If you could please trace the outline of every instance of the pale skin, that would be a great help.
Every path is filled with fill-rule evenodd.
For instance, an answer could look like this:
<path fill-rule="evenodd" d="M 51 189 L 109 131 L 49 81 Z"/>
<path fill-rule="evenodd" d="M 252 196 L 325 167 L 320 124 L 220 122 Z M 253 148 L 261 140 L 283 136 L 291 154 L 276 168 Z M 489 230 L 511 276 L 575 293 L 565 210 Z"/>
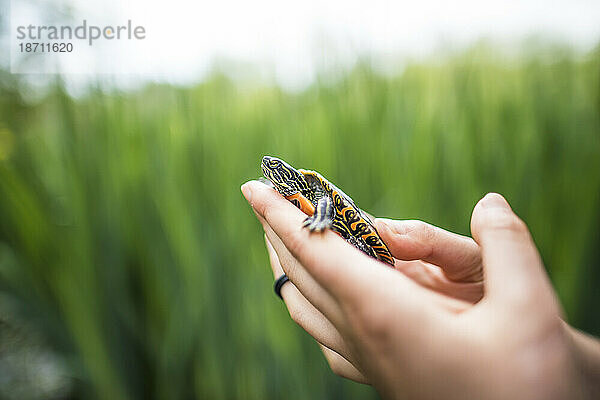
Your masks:
<path fill-rule="evenodd" d="M 600 342 L 574 329 L 564 322 L 561 307 L 549 280 L 527 226 L 517 217 L 503 197 L 497 194 L 488 194 L 475 206 L 471 221 L 472 238 L 458 235 L 419 221 L 375 220 L 376 227 L 397 261 L 394 269 L 371 258 L 346 243 L 334 232 L 310 233 L 301 226 L 306 216 L 272 189 L 254 180 L 242 186 L 242 191 L 263 227 L 274 278 L 286 272 L 290 279 L 281 292 L 292 319 L 318 342 L 332 370 L 342 377 L 373 385 L 384 398 L 427 399 L 600 399 Z"/>

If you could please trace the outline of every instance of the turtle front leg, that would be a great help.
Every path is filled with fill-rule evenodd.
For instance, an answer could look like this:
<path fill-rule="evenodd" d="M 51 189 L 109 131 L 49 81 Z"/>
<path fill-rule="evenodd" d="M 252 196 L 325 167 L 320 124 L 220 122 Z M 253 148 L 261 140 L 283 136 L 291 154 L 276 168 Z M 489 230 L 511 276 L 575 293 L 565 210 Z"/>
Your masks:
<path fill-rule="evenodd" d="M 306 218 L 303 225 L 308 228 L 312 232 L 320 232 L 327 228 L 329 228 L 332 226 L 334 214 L 334 209 L 333 202 L 330 196 L 325 196 L 319 199 L 313 215 Z"/>

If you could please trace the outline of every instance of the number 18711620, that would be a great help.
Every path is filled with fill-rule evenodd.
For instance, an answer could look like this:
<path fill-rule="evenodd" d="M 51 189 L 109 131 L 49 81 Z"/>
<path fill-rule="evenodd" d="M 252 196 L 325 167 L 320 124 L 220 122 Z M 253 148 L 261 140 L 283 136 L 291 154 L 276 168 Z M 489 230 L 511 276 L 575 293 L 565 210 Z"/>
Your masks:
<path fill-rule="evenodd" d="M 64 53 L 73 51 L 73 44 L 61 42 L 53 43 L 31 42 L 25 43 L 19 43 L 19 48 L 22 53 L 33 53 L 37 52 L 48 53 Z"/>

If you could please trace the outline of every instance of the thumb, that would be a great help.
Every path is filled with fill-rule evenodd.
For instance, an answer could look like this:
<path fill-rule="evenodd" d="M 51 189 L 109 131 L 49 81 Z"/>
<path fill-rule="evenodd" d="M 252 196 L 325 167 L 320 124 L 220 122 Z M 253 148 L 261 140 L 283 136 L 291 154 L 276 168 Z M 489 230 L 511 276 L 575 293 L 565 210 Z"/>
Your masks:
<path fill-rule="evenodd" d="M 494 193 L 489 193 L 475 205 L 471 221 L 471 229 L 473 237 L 481 248 L 485 280 L 485 289 L 490 298 L 499 298 L 512 304 L 517 303 L 541 304 L 539 300 L 548 300 L 553 297 L 553 292 L 545 271 L 539 254 L 526 225 L 512 210 L 507 202 L 501 195 Z"/>

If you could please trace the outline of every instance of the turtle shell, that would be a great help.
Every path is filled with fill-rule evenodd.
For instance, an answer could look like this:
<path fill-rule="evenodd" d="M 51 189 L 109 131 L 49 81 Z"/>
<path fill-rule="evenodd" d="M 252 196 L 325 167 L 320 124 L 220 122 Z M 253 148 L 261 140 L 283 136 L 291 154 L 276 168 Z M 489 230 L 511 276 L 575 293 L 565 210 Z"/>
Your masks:
<path fill-rule="evenodd" d="M 390 265 L 394 265 L 394 259 L 389 249 L 379 235 L 371 219 L 367 213 L 361 210 L 349 196 L 317 172 L 308 170 L 299 169 L 298 171 L 304 175 L 309 187 L 309 193 L 303 194 L 315 207 L 319 199 L 324 196 L 330 196 L 334 206 L 334 215 L 332 229 L 353 245 L 369 255 L 378 259 Z"/>

